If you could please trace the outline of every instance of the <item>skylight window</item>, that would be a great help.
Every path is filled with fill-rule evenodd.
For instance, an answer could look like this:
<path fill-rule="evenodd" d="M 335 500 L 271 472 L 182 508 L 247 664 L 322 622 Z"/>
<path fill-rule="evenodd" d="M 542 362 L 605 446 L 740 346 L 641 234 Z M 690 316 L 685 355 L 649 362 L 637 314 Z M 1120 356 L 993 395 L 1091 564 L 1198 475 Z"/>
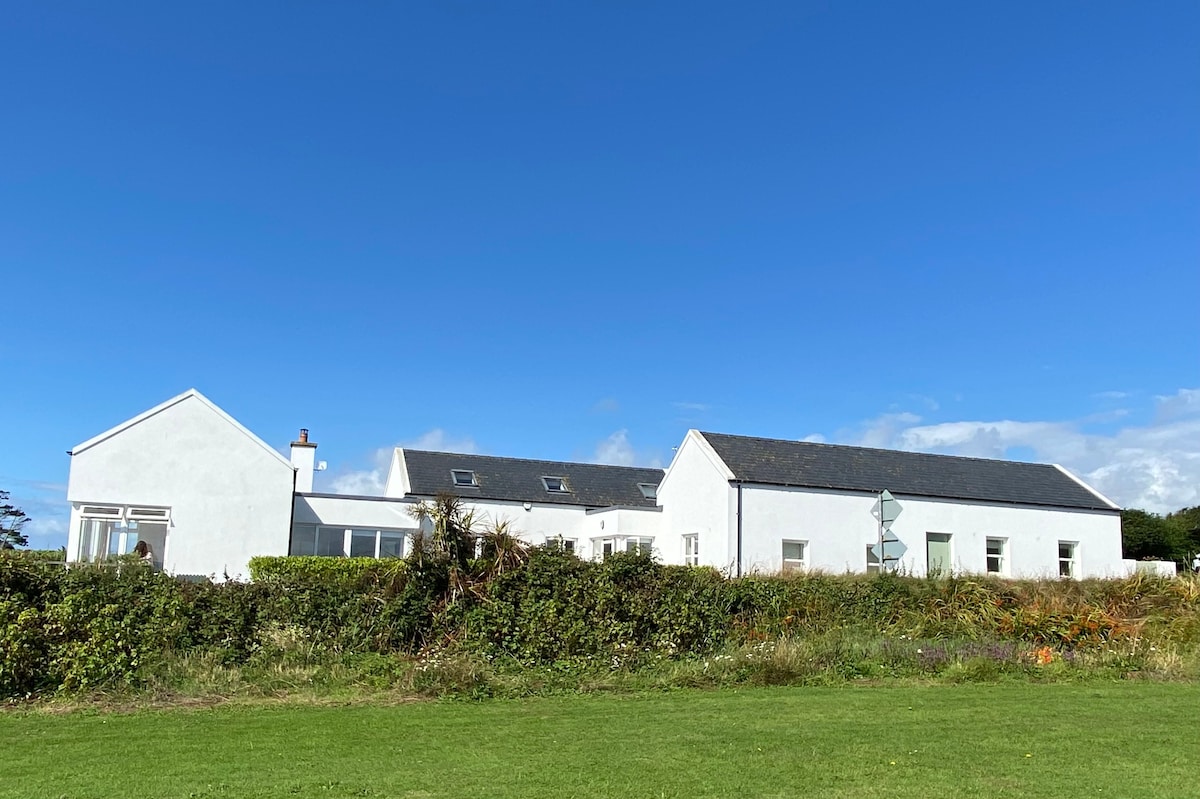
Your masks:
<path fill-rule="evenodd" d="M 451 470 L 453 484 L 457 487 L 469 487 L 478 485 L 474 471 L 469 470 Z"/>
<path fill-rule="evenodd" d="M 546 491 L 553 493 L 569 493 L 569 490 L 563 477 L 545 476 L 542 479 Z"/>
<path fill-rule="evenodd" d="M 638 486 L 643 496 L 648 499 L 656 499 L 658 485 L 649 483 L 639 483 Z"/>

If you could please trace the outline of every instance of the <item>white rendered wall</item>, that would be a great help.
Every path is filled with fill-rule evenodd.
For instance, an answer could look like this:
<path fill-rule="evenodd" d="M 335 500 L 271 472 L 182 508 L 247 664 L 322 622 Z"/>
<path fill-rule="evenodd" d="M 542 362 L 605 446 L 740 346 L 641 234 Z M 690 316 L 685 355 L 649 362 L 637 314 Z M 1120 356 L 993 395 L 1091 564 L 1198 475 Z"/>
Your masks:
<path fill-rule="evenodd" d="M 646 509 L 619 507 L 589 511 L 581 522 L 580 547 L 577 551 L 582 557 L 595 557 L 598 553 L 594 545 L 600 540 L 607 538 L 649 537 L 654 539 L 653 554 L 664 562 L 681 562 L 673 550 L 663 551 L 667 541 L 662 535 L 662 513 L 658 508 Z"/>
<path fill-rule="evenodd" d="M 734 566 L 736 521 L 736 490 L 730 485 L 728 472 L 695 431 L 689 431 L 657 491 L 658 504 L 662 507 L 661 541 L 656 541 L 656 550 L 665 563 L 683 563 L 683 535 L 698 535 L 699 564 L 728 570 Z"/>
<path fill-rule="evenodd" d="M 904 510 L 891 529 L 909 549 L 900 563 L 901 570 L 918 575 L 926 574 L 926 532 L 951 534 L 952 570 L 957 573 L 984 573 L 986 569 L 986 538 L 1006 538 L 1006 572 L 1011 577 L 1058 577 L 1058 541 L 1076 541 L 1079 577 L 1113 577 L 1127 573 L 1122 558 L 1119 513 L 1080 511 L 896 496 Z M 808 568 L 830 572 L 860 572 L 866 569 L 865 547 L 877 541 L 878 525 L 870 511 L 877 497 L 869 494 L 750 485 L 743 487 L 743 570 L 774 572 L 782 566 L 782 541 L 789 540 L 807 541 Z"/>
<path fill-rule="evenodd" d="M 1125 574 L 1130 576 L 1140 573 L 1160 577 L 1175 577 L 1178 573 L 1178 565 L 1173 561 L 1141 561 L 1134 559 L 1124 559 L 1123 564 Z"/>
<path fill-rule="evenodd" d="M 312 493 L 315 464 L 316 445 L 293 443 L 290 449 L 290 459 L 295 472 L 295 491 L 301 493 Z"/>
<path fill-rule="evenodd" d="M 165 570 L 175 574 L 247 577 L 249 559 L 256 555 L 285 555 L 288 549 L 294 472 L 285 460 L 266 448 L 198 397 L 189 396 L 72 456 L 67 497 L 73 506 L 67 552 L 70 560 L 78 558 L 79 506 L 87 504 L 170 506 L 172 517 L 163 558 Z"/>
<path fill-rule="evenodd" d="M 656 509 L 623 508 L 589 512 L 585 506 L 529 503 L 529 510 L 525 510 L 525 503 L 513 501 L 463 499 L 463 508 L 474 511 L 477 528 L 484 529 L 501 520 L 509 520 L 511 533 L 536 546 L 559 537 L 576 540 L 576 553 L 585 558 L 592 557 L 591 540 L 612 535 L 658 536 L 660 512 Z M 606 527 L 602 530 L 599 523 L 603 520 Z"/>
<path fill-rule="evenodd" d="M 416 504 L 410 501 L 377 499 L 346 496 L 306 496 L 296 495 L 294 502 L 294 524 L 314 524 L 372 529 L 391 529 L 414 530 L 419 526 L 409 511 Z"/>

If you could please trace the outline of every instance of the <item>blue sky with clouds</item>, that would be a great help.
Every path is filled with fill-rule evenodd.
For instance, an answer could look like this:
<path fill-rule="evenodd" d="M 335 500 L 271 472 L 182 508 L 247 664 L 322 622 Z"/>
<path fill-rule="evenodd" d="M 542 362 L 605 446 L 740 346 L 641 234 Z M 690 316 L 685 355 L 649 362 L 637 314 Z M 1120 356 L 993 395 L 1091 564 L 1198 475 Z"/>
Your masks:
<path fill-rule="evenodd" d="M 173 4 L 29 4 L 8 9 L 0 32 L 5 124 L 0 125 L 0 263 L 7 309 L 0 354 L 8 386 L 0 395 L 0 482 L 33 517 L 35 545 L 65 542 L 66 449 L 193 385 L 273 445 L 282 447 L 305 425 L 322 447 L 324 489 L 371 489 L 381 449 L 400 443 L 546 458 L 665 464 L 687 428 L 1062 462 L 1123 503 L 1164 510 L 1200 502 L 1200 28 L 1200 4 L 775 4 Z"/>

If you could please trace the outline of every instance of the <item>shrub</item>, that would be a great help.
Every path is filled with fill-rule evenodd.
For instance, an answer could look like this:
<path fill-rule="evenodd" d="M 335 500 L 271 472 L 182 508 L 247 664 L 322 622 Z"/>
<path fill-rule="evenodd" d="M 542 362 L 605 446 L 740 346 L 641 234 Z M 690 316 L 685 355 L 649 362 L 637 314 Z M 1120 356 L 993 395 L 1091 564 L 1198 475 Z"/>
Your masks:
<path fill-rule="evenodd" d="M 449 691 L 466 695 L 622 685 L 651 673 L 665 684 L 786 683 L 889 677 L 988 679 L 1011 672 L 1050 678 L 1085 666 L 1115 675 L 1196 673 L 1195 650 L 1200 640 L 1200 577 L 1166 579 L 1141 575 L 1114 581 L 1007 581 L 968 576 L 928 580 L 895 575 L 759 574 L 731 580 L 712 569 L 661 565 L 645 554 L 618 553 L 602 562 L 585 561 L 552 547 L 518 548 L 497 534 L 491 556 L 463 566 L 438 547 L 422 547 L 404 560 L 313 558 L 255 558 L 252 583 L 190 583 L 155 573 L 136 562 L 60 568 L 33 557 L 0 556 L 0 697 L 160 684 L 186 662 L 207 670 L 206 684 L 288 670 L 289 680 L 329 680 L 357 669 L 368 685 L 398 682 L 425 692 Z M 1029 659 L 1033 652 L 1049 652 L 1046 664 Z"/>
<path fill-rule="evenodd" d="M 378 559 L 368 557 L 338 558 L 315 556 L 291 556 L 287 557 L 260 556 L 250 559 L 249 566 L 251 578 L 257 582 L 282 581 L 290 583 L 306 582 L 311 583 L 347 585 L 360 588 L 384 586 L 395 591 L 402 586 L 407 574 L 407 563 L 400 559 Z"/>

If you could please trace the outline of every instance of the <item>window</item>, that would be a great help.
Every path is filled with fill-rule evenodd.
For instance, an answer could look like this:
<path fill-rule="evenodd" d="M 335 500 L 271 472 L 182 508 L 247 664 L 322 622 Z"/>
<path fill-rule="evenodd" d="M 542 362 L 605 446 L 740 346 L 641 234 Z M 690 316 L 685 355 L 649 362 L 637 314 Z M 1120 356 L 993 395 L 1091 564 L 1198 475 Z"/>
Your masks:
<path fill-rule="evenodd" d="M 1006 574 L 1006 569 L 1005 556 L 1006 540 L 998 538 L 986 538 L 986 571 L 990 574 Z"/>
<path fill-rule="evenodd" d="M 562 536 L 547 536 L 546 541 L 547 545 L 557 548 L 565 552 L 571 553 L 575 553 L 577 549 L 577 539 L 571 538 L 565 538 Z"/>
<path fill-rule="evenodd" d="M 874 551 L 878 544 L 868 544 L 866 547 L 866 569 L 868 573 L 881 571 L 881 565 L 878 557 Z"/>
<path fill-rule="evenodd" d="M 631 553 L 650 554 L 652 550 L 653 539 L 648 537 L 632 537 L 625 540 L 625 551 Z"/>
<path fill-rule="evenodd" d="M 564 478 L 552 476 L 543 476 L 542 480 L 545 487 L 546 491 L 553 493 L 570 493 Z"/>
<path fill-rule="evenodd" d="M 96 506 L 84 506 L 81 513 L 86 516 L 93 516 L 116 517 L 122 516 L 122 508 L 118 507 Z"/>
<path fill-rule="evenodd" d="M 374 558 L 376 554 L 376 544 L 377 532 L 372 530 L 352 530 L 349 555 L 352 557 L 367 557 Z"/>
<path fill-rule="evenodd" d="M 783 541 L 782 546 L 782 570 L 785 571 L 803 570 L 806 566 L 807 542 L 799 541 Z"/>
<path fill-rule="evenodd" d="M 169 510 L 164 508 L 154 508 L 132 507 L 128 511 L 127 517 L 131 519 L 160 520 L 166 520 L 169 516 Z"/>
<path fill-rule="evenodd" d="M 378 553 L 377 557 L 382 558 L 398 558 L 403 556 L 403 548 L 405 533 L 397 532 L 379 531 L 379 538 Z"/>
<path fill-rule="evenodd" d="M 319 556 L 342 556 L 346 555 L 344 547 L 345 533 L 344 528 L 317 527 L 313 554 Z"/>
<path fill-rule="evenodd" d="M 698 534 L 692 534 L 683 536 L 684 556 L 684 565 L 694 566 L 698 565 Z"/>
<path fill-rule="evenodd" d="M 927 537 L 927 572 L 929 576 L 950 575 L 952 564 L 951 534 L 928 532 Z"/>
<path fill-rule="evenodd" d="M 653 549 L 653 537 L 617 536 L 592 540 L 592 547 L 593 557 L 600 558 L 606 558 L 614 552 L 623 551 L 632 553 L 637 552 L 649 555 Z"/>
<path fill-rule="evenodd" d="M 478 485 L 474 472 L 470 470 L 451 470 L 451 474 L 453 483 L 456 487 L 470 487 Z"/>
<path fill-rule="evenodd" d="M 154 566 L 161 569 L 167 541 L 170 512 L 170 508 L 158 508 L 111 506 L 82 506 L 78 549 L 75 554 L 78 561 L 98 561 L 110 556 L 129 555 L 140 541 L 144 541 L 149 548 Z"/>
<path fill-rule="evenodd" d="M 107 553 L 110 556 L 115 556 L 131 554 L 136 544 L 137 522 L 130 522 L 124 525 L 117 523 L 110 531 Z"/>
<path fill-rule="evenodd" d="M 404 540 L 408 533 L 402 530 L 380 530 L 337 527 L 298 523 L 292 527 L 290 554 L 294 556 L 323 556 L 338 557 L 342 556 L 380 558 L 403 557 Z"/>
<path fill-rule="evenodd" d="M 1058 549 L 1059 577 L 1074 578 L 1078 575 L 1077 552 L 1078 546 L 1076 542 L 1058 541 Z"/>
<path fill-rule="evenodd" d="M 656 499 L 658 485 L 650 483 L 638 483 L 638 487 L 645 499 Z"/>

